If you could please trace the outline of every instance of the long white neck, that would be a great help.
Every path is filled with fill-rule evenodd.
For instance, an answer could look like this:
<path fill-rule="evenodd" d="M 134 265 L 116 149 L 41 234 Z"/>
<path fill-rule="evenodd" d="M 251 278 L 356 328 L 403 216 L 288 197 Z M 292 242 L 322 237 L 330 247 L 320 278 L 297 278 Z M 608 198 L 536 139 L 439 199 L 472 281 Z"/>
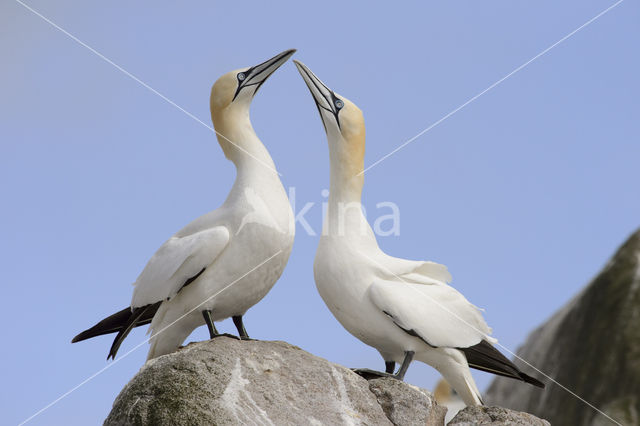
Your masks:
<path fill-rule="evenodd" d="M 348 142 L 340 139 L 341 135 L 331 134 L 327 135 L 330 139 L 330 191 L 327 214 L 323 228 L 323 235 L 335 237 L 345 237 L 354 241 L 375 242 L 375 236 L 363 213 L 361 202 L 362 192 L 364 181 L 364 175 L 359 173 L 363 170 L 363 158 L 354 158 L 353 150 L 349 148 Z"/>
<path fill-rule="evenodd" d="M 216 130 L 219 143 L 226 157 L 233 162 L 237 170 L 237 176 L 232 191 L 241 188 L 251 185 L 254 189 L 260 189 L 280 182 L 274 163 L 269 153 L 256 134 L 251 123 L 248 109 L 238 108 L 225 111 L 217 116 L 214 115 L 214 126 Z"/>

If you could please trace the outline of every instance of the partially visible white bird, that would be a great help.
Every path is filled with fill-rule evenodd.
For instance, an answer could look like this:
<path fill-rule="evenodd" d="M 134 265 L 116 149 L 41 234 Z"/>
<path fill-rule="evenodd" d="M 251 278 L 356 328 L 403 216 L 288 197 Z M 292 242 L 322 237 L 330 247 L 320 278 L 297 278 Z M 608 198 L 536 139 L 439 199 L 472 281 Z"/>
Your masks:
<path fill-rule="evenodd" d="M 455 390 L 452 389 L 448 382 L 444 379 L 440 379 L 436 387 L 432 393 L 438 404 L 447 408 L 444 424 L 448 424 L 458 412 L 464 408 L 465 404 Z"/>
<path fill-rule="evenodd" d="M 314 262 L 314 274 L 318 291 L 332 313 L 351 334 L 379 351 L 385 361 L 387 374 L 393 373 L 396 362 L 402 364 L 394 377 L 402 380 L 413 357 L 432 366 L 443 375 L 468 405 L 482 404 L 480 393 L 470 373 L 469 366 L 496 374 L 514 378 L 543 387 L 541 382 L 523 373 L 491 345 L 497 341 L 489 336 L 491 332 L 478 309 L 447 283 L 452 279 L 445 266 L 427 261 L 412 261 L 389 256 L 379 248 L 374 234 L 362 212 L 361 201 L 365 144 L 365 131 L 363 115 L 356 105 L 329 89 L 302 63 L 294 61 L 314 99 L 324 125 L 329 144 L 330 164 L 330 190 L 327 215 Z M 358 371 L 363 374 L 383 374 L 364 369 Z"/>
<path fill-rule="evenodd" d="M 229 72 L 218 79 L 212 87 L 210 102 L 211 112 L 219 143 L 226 157 L 235 164 L 237 171 L 236 179 L 229 195 L 221 207 L 198 218 L 179 231 L 162 245 L 148 262 L 136 281 L 131 306 L 112 315 L 75 337 L 72 343 L 99 335 L 118 332 L 107 358 L 114 358 L 123 340 L 134 327 L 150 323 L 151 343 L 148 359 L 175 351 L 194 329 L 206 323 L 212 339 L 219 335 L 213 322 L 232 317 L 241 338 L 248 338 L 242 319 L 247 310 L 263 298 L 282 274 L 291 251 L 294 238 L 294 219 L 288 198 L 270 155 L 255 133 L 250 121 L 250 104 L 256 92 L 269 76 L 293 55 L 294 49 L 285 51 L 258 65 Z"/>

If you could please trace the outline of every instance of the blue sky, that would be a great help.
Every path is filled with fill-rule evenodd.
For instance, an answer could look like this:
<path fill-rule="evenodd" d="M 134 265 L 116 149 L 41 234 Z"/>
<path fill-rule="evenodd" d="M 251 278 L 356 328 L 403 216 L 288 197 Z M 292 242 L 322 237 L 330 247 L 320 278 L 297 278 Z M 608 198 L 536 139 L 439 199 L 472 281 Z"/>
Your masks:
<path fill-rule="evenodd" d="M 221 205 L 234 179 L 234 170 L 207 129 L 12 0 L 0 3 L 0 176 L 3 289 L 0 408 L 7 423 L 19 423 L 108 364 L 105 360 L 111 341 L 109 336 L 71 345 L 71 336 L 129 304 L 133 282 L 158 245 L 190 220 Z M 401 211 L 401 235 L 381 238 L 380 245 L 391 255 L 444 262 L 454 276 L 453 283 L 470 301 L 486 309 L 485 316 L 502 344 L 514 350 L 533 329 L 581 289 L 640 222 L 640 145 L 639 141 L 640 9 L 637 2 L 626 1 L 365 174 L 364 205 L 375 214 L 377 202 L 394 201 Z M 228 70 L 256 64 L 289 47 L 333 89 L 355 102 L 364 111 L 367 127 L 366 165 L 374 162 L 613 4 L 609 1 L 473 2 L 414 3 L 382 7 L 363 2 L 279 3 L 185 2 L 97 2 L 28 0 L 28 4 L 208 124 L 208 102 L 211 83 Z M 323 189 L 328 187 L 328 156 L 325 136 L 311 97 L 291 62 L 273 75 L 252 103 L 253 126 L 271 153 L 287 187 L 295 187 L 298 206 L 315 202 L 306 218 L 319 231 Z M 315 354 L 350 367 L 383 368 L 378 354 L 344 331 L 322 303 L 313 283 L 312 265 L 317 239 L 299 230 L 287 270 L 268 296 L 245 316 L 251 337 L 291 342 Z M 101 424 L 116 395 L 145 361 L 146 344 L 35 418 L 30 424 Z M 413 364 L 406 379 L 431 389 L 438 377 L 429 366 Z M 122 354 L 144 340 L 146 329 L 138 329 L 123 343 Z M 477 382 L 484 388 L 491 377 L 477 372 Z M 189 340 L 203 340 L 207 332 L 200 328 Z M 227 321 L 219 328 L 235 331 Z"/>

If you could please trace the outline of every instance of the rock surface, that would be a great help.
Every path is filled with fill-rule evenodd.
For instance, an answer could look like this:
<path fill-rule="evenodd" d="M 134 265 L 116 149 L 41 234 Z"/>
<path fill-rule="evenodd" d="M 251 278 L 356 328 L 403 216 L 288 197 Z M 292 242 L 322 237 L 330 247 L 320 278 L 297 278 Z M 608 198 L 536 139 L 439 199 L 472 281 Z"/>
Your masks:
<path fill-rule="evenodd" d="M 230 425 L 234 424 L 279 425 L 359 425 L 443 425 L 446 409 L 437 405 L 429 392 L 390 378 L 367 381 L 348 369 L 315 356 L 285 342 L 241 341 L 225 337 L 220 337 L 213 340 L 189 345 L 175 353 L 160 357 L 145 364 L 140 371 L 125 387 L 115 401 L 105 425 Z"/>
<path fill-rule="evenodd" d="M 596 278 L 579 294 L 530 335 L 525 344 L 517 351 L 518 355 L 623 425 L 640 425 L 640 230 L 621 247 Z M 529 412 L 549 420 L 553 425 L 597 425 L 614 424 L 612 421 L 556 385 L 542 378 L 548 384 L 544 391 L 503 378 L 496 378 L 484 398 L 487 403 Z M 531 368 L 516 360 L 516 364 L 526 372 L 540 378 Z"/>
<path fill-rule="evenodd" d="M 550 426 L 549 422 L 538 418 L 530 414 L 511 410 L 499 407 L 477 406 L 473 407 L 467 407 L 460 411 L 448 424 L 448 426 L 517 426 Z"/>
<path fill-rule="evenodd" d="M 443 425 L 447 408 L 438 405 L 430 392 L 397 380 L 390 378 L 369 380 L 369 390 L 374 394 L 384 413 L 393 425 Z"/>
<path fill-rule="evenodd" d="M 105 425 L 373 425 L 414 425 L 443 426 L 446 408 L 438 405 L 430 392 L 392 378 L 378 378 L 367 381 L 347 368 L 326 361 L 285 342 L 243 341 L 220 336 L 214 340 L 191 344 L 174 353 L 147 362 L 116 398 Z M 519 425 L 542 426 L 549 424 L 525 413 L 519 413 L 497 407 L 473 407 L 460 411 L 450 425 Z"/>

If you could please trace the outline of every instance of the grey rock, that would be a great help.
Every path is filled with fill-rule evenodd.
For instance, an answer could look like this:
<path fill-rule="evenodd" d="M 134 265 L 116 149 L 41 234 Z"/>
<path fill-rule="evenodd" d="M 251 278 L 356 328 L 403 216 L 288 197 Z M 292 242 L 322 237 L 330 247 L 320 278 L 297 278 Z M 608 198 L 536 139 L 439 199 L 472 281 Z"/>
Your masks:
<path fill-rule="evenodd" d="M 517 351 L 518 355 L 606 414 L 602 414 L 557 385 L 550 382 L 519 360 L 513 361 L 524 371 L 546 382 L 548 387 L 543 390 L 502 378 L 495 379 L 484 398 L 488 403 L 531 413 L 549 420 L 554 425 L 594 425 L 614 424 L 607 416 L 624 425 L 640 425 L 640 231 L 636 231 L 623 245 L 589 285 L 529 336 L 524 345 Z"/>
<path fill-rule="evenodd" d="M 369 380 L 369 388 L 376 397 L 378 402 L 389 420 L 395 425 L 443 425 L 447 409 L 443 406 L 438 405 L 430 392 L 394 379 L 384 378 L 384 379 Z"/>
<path fill-rule="evenodd" d="M 550 422 L 538 418 L 530 414 L 492 406 L 475 406 L 473 407 L 467 407 L 460 411 L 448 424 L 448 426 L 514 426 L 549 426 Z"/>
<path fill-rule="evenodd" d="M 285 342 L 241 341 L 220 336 L 213 340 L 189 345 L 174 353 L 159 357 L 146 363 L 139 372 L 124 388 L 114 402 L 112 411 L 104 422 L 107 426 L 122 425 L 230 425 L 234 424 L 257 425 L 361 425 L 442 425 L 446 409 L 437 405 L 429 392 L 390 378 L 367 381 L 348 369 L 315 356 Z"/>

